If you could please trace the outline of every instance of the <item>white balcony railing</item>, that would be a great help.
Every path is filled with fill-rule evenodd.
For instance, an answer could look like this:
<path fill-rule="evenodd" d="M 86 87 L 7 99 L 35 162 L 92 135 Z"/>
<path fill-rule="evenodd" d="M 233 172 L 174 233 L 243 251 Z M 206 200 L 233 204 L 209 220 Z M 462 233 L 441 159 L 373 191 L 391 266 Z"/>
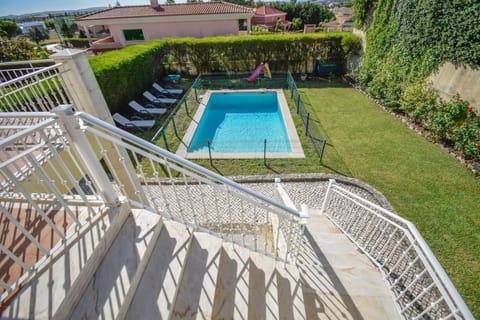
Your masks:
<path fill-rule="evenodd" d="M 0 113 L 0 123 L 18 122 L 17 131 L 0 130 L 5 135 L 0 145 L 2 156 L 0 164 L 0 210 L 8 215 L 10 204 L 26 205 L 59 240 L 52 248 L 44 246 L 29 229 L 10 213 L 8 217 L 18 233 L 27 238 L 42 254 L 39 260 L 29 264 L 21 259 L 21 253 L 4 245 L 0 246 L 0 251 L 9 261 L 22 269 L 22 277 L 13 283 L 5 281 L 0 282 L 4 290 L 3 299 L 19 285 L 65 242 L 70 234 L 98 215 L 104 208 L 117 204 L 120 199 L 126 199 L 133 208 L 140 208 L 182 223 L 195 229 L 214 234 L 227 240 L 284 261 L 294 261 L 300 246 L 303 229 L 299 211 L 285 206 L 228 179 L 218 175 L 85 113 L 74 113 L 71 106 L 60 106 L 51 113 Z M 136 191 L 139 196 L 134 199 L 127 197 L 125 182 L 118 173 L 126 171 L 124 167 L 115 165 L 114 157 L 118 157 L 118 148 L 125 148 L 136 169 L 136 175 L 129 175 L 128 179 L 141 181 L 141 189 Z M 58 227 L 57 214 L 67 217 L 70 222 L 69 227 Z M 277 222 L 275 235 L 283 231 L 281 251 L 278 237 L 273 237 L 272 216 Z M 25 128 L 20 120 L 29 118 L 31 125 Z M 124 159 L 120 159 L 120 164 L 128 165 Z"/>
<path fill-rule="evenodd" d="M 475 319 L 446 273 L 414 225 L 410 222 L 389 211 L 382 208 L 339 186 L 334 180 L 330 180 L 321 210 L 353 242 L 383 271 L 386 281 L 395 297 L 395 301 L 399 309 L 399 313 L 406 319 Z"/>
<path fill-rule="evenodd" d="M 0 83 L 0 112 L 40 112 L 49 111 L 59 104 L 67 104 L 73 102 L 64 88 L 59 69 L 60 64 L 54 64 L 52 60 L 42 60 L 40 65 L 34 65 L 30 62 L 4 63 L 0 65 L 0 78 L 3 80 Z M 29 63 L 29 67 L 21 67 L 25 63 Z M 49 63 L 49 66 L 41 66 Z"/>

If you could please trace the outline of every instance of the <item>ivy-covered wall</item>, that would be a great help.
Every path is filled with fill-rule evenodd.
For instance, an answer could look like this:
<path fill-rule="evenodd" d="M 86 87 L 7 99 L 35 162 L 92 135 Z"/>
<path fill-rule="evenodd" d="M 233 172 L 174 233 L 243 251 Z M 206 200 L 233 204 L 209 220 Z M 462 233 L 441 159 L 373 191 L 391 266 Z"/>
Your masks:
<path fill-rule="evenodd" d="M 359 38 L 350 33 L 323 33 L 314 34 L 243 36 L 215 37 L 197 39 L 186 38 L 155 40 L 91 58 L 90 63 L 111 111 L 114 112 L 122 110 L 130 100 L 134 98 L 150 87 L 153 80 L 160 78 L 164 72 L 175 72 L 192 73 L 203 72 L 250 72 L 261 62 L 268 62 L 272 71 L 285 71 L 300 72 L 304 71 L 305 65 L 317 59 L 323 62 L 344 64 L 349 54 L 359 49 L 360 45 Z"/>
<path fill-rule="evenodd" d="M 367 30 L 367 49 L 357 80 L 370 94 L 380 99 L 387 106 L 397 111 L 406 113 L 431 132 L 436 139 L 464 153 L 467 158 L 480 159 L 480 117 L 469 102 L 457 97 L 450 102 L 442 102 L 431 89 L 426 86 L 426 78 L 446 62 L 468 65 L 478 69 L 480 65 L 480 0 L 353 0 L 354 15 L 357 25 Z M 463 108 L 460 116 L 454 109 Z"/>

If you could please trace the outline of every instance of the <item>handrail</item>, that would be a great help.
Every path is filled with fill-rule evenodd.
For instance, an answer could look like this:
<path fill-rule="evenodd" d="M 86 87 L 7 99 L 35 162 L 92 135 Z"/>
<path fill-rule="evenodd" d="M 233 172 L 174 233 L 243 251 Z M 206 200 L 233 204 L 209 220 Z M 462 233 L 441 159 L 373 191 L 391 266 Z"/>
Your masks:
<path fill-rule="evenodd" d="M 425 268 L 453 314 L 457 316 L 459 311 L 464 319 L 474 319 L 471 312 L 449 277 L 413 223 L 367 200 L 336 184 L 335 180 L 331 179 L 329 183 L 322 207 L 322 213 L 326 214 L 347 236 L 366 254 L 371 258 L 374 263 L 386 273 L 386 277 L 390 277 L 395 268 L 400 264 L 400 260 L 395 261 L 392 256 L 397 249 L 393 249 L 389 254 L 390 256 L 385 259 L 379 259 L 380 252 L 375 252 L 376 246 L 371 245 L 375 236 L 372 231 L 367 231 L 370 227 L 365 220 L 371 223 L 372 218 L 363 219 L 355 216 L 362 210 L 366 210 L 368 213 L 393 226 L 405 234 L 411 246 L 422 262 Z M 338 213 L 328 209 L 328 204 L 333 201 L 332 198 L 335 194 L 339 196 L 343 199 L 347 200 L 359 210 L 342 211 Z M 404 275 L 402 273 L 393 283 L 391 288 L 393 291 L 395 286 Z M 407 304 L 402 306 L 401 312 L 405 312 L 411 305 Z M 353 216 L 352 221 L 347 221 L 345 216 L 349 215 Z M 406 259 L 405 254 L 408 250 L 397 259 Z M 409 269 L 413 262 L 407 262 Z M 396 246 L 400 246 L 400 241 L 396 241 Z M 386 265 L 390 260 L 394 260 L 390 265 Z M 390 232 L 389 237 L 395 236 L 390 230 Z M 364 240 L 366 236 L 370 239 L 368 241 Z M 366 225 L 361 225 L 364 220 Z M 404 291 L 399 293 L 399 298 Z M 381 222 L 376 222 L 378 226 Z M 419 316 L 427 311 L 423 311 Z"/>
<path fill-rule="evenodd" d="M 59 67 L 60 65 L 61 67 L 61 63 L 58 63 L 51 66 L 45 67 L 43 68 L 24 75 L 11 80 L 10 80 L 3 82 L 0 83 L 0 88 L 5 87 L 20 81 L 27 79 L 31 77 L 42 73 Z"/>
<path fill-rule="evenodd" d="M 33 65 L 37 64 L 54 63 L 54 60 L 52 59 L 39 59 L 37 60 L 28 60 L 16 61 L 4 62 L 0 63 L 0 67 L 5 66 L 24 65 Z"/>
<path fill-rule="evenodd" d="M 160 155 L 168 158 L 182 165 L 200 173 L 208 177 L 221 182 L 226 185 L 250 195 L 284 211 L 286 211 L 297 217 L 301 217 L 301 215 L 298 211 L 281 204 L 261 194 L 243 186 L 240 184 L 215 173 L 183 158 L 176 155 L 153 144 L 130 133 L 120 129 L 115 126 L 105 122 L 86 113 L 82 112 L 77 112 L 76 114 L 79 118 L 111 132 L 124 139 L 129 140 L 140 146 Z"/>

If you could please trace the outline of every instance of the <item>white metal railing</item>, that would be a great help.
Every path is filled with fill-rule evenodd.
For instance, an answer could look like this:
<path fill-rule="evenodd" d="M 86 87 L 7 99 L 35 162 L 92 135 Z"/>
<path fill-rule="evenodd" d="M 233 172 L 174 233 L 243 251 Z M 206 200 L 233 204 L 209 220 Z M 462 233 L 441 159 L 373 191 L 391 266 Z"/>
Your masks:
<path fill-rule="evenodd" d="M 3 80 L 0 84 L 0 112 L 38 112 L 49 111 L 58 105 L 72 103 L 72 101 L 64 87 L 60 75 L 59 68 L 60 64 L 55 64 L 44 67 L 33 66 L 25 68 L 11 68 L 0 70 L 0 76 Z"/>
<path fill-rule="evenodd" d="M 407 220 L 339 186 L 334 180 L 330 180 L 322 206 L 321 211 L 336 225 L 384 272 L 385 279 L 395 297 L 395 301 L 402 316 L 407 319 L 475 319 L 446 273 L 414 225 Z"/>
<path fill-rule="evenodd" d="M 97 217 L 107 208 L 127 198 L 126 179 L 141 181 L 141 189 L 135 191 L 139 197 L 127 197 L 130 205 L 183 223 L 196 229 L 210 233 L 273 257 L 288 261 L 295 259 L 300 245 L 303 226 L 300 222 L 300 214 L 296 209 L 285 206 L 230 180 L 218 175 L 85 113 L 74 113 L 72 106 L 60 106 L 51 113 L 39 113 L 14 112 L 0 113 L 0 132 L 3 138 L 0 142 L 0 211 L 10 226 L 41 253 L 40 258 L 33 262 L 24 261 L 22 256 L 13 243 L 0 242 L 0 255 L 10 264 L 18 266 L 22 271 L 22 276 L 14 281 L 0 280 L 1 302 L 60 247 L 77 230 Z M 31 229 L 26 220 L 19 218 L 24 210 L 41 221 L 59 241 L 53 246 L 46 246 Z M 278 220 L 276 234 L 284 232 L 285 245 L 280 252 L 277 238 L 272 235 L 272 215 Z M 70 222 L 69 226 L 59 226 L 56 217 L 57 213 L 67 217 Z M 119 149 L 127 149 L 129 158 L 118 161 Z M 130 160 L 136 168 L 136 174 L 129 174 L 127 167 Z"/>
<path fill-rule="evenodd" d="M 80 160 L 79 149 L 71 147 L 71 137 L 67 137 L 58 119 L 50 113 L 41 113 L 9 112 L 0 114 L 0 210 L 3 228 L 0 245 L 0 262 L 3 276 L 0 284 L 1 302 L 20 285 L 51 256 L 80 228 L 90 222 L 104 210 L 107 201 L 95 192 L 101 188 L 90 177 L 90 173 Z M 11 268 L 5 266 L 12 266 L 20 270 L 19 277 L 3 277 L 10 274 Z M 27 254 L 33 246 L 33 252 L 38 252 L 36 260 L 32 261 Z M 19 247 L 19 243 L 28 244 Z M 50 235 L 44 238 L 39 235 Z"/>
<path fill-rule="evenodd" d="M 6 62 L 0 63 L 0 83 L 15 79 L 30 73 L 41 69 L 47 66 L 53 65 L 55 62 L 50 59 L 44 59 L 42 60 L 16 61 L 10 62 Z"/>
<path fill-rule="evenodd" d="M 303 229 L 300 211 L 283 205 L 267 197 L 180 157 L 85 113 L 77 113 L 83 124 L 81 128 L 89 134 L 92 147 L 101 153 L 113 179 L 124 195 L 123 183 L 117 174 L 118 170 L 127 171 L 122 168 L 113 168 L 110 153 L 107 145 L 127 149 L 138 175 L 130 179 L 140 179 L 144 189 L 137 192 L 145 194 L 145 200 L 141 202 L 130 200 L 132 206 L 145 209 L 183 223 L 196 229 L 218 235 L 225 239 L 282 260 L 292 261 L 296 258 L 301 239 L 299 235 Z M 271 216 L 274 215 L 279 222 L 278 227 L 285 232 L 286 248 L 283 256 L 279 256 L 278 240 L 273 237 Z"/>

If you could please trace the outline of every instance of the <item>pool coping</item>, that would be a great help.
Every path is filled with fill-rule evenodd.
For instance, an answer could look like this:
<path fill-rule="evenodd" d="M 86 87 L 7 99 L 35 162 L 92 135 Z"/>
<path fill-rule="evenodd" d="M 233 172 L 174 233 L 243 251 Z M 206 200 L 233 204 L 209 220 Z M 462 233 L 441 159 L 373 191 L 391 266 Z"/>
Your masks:
<path fill-rule="evenodd" d="M 199 106 L 176 152 L 176 154 L 184 158 L 191 159 L 209 159 L 209 152 L 188 152 L 188 147 L 192 140 L 195 132 L 203 114 L 212 93 L 245 92 L 276 92 L 279 103 L 280 109 L 284 122 L 291 148 L 291 152 L 267 152 L 265 157 L 269 159 L 284 158 L 305 158 L 304 152 L 285 97 L 284 93 L 282 89 L 258 89 L 236 90 L 225 89 L 223 90 L 208 90 L 203 96 Z M 230 152 L 226 153 L 214 152 L 211 158 L 218 159 L 260 159 L 264 157 L 263 152 Z"/>

